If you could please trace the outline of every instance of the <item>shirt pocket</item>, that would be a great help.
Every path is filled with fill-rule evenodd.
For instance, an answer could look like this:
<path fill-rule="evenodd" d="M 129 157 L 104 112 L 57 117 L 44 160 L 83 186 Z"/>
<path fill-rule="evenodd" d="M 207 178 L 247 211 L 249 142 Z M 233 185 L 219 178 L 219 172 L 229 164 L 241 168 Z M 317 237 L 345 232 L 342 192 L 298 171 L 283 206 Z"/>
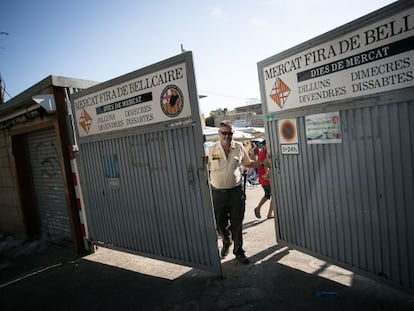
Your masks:
<path fill-rule="evenodd" d="M 221 158 L 219 159 L 215 159 L 211 160 L 210 165 L 210 170 L 213 171 L 217 171 L 225 169 L 227 160 Z"/>
<path fill-rule="evenodd" d="M 235 156 L 233 157 L 228 159 L 229 163 L 229 167 L 230 167 L 235 170 L 235 169 L 239 168 L 242 162 L 242 158 L 240 157 Z"/>

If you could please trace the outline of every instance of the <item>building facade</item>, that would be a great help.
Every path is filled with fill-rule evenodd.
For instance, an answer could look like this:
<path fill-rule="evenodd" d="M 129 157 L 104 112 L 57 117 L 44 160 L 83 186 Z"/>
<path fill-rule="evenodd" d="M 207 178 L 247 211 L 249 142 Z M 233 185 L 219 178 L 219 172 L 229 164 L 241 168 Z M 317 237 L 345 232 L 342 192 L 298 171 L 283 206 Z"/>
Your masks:
<path fill-rule="evenodd" d="M 226 120 L 226 119 L 230 120 L 234 123 L 236 127 L 264 127 L 264 124 L 262 108 L 262 103 L 257 103 L 259 104 L 254 104 L 237 107 L 233 110 L 229 112 L 227 108 L 223 109 L 218 109 L 212 112 L 215 116 L 215 126 L 218 126 L 222 120 Z"/>

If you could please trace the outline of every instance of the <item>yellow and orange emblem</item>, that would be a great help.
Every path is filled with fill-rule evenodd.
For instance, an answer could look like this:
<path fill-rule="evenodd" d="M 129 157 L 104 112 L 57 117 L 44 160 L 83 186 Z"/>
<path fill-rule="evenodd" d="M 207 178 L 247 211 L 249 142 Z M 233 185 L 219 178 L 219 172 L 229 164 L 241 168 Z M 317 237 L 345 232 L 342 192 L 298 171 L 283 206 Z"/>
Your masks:
<path fill-rule="evenodd" d="M 91 116 L 89 115 L 85 109 L 82 110 L 79 122 L 79 124 L 83 130 L 87 133 L 89 132 L 90 127 L 93 120 Z"/>

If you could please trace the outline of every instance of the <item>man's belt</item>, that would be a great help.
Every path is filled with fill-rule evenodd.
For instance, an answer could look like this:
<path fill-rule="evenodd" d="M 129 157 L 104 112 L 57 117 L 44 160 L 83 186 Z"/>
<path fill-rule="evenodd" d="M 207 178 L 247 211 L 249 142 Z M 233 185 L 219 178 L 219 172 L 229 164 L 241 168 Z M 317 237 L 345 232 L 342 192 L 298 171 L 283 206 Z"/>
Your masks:
<path fill-rule="evenodd" d="M 231 192 L 236 191 L 241 189 L 241 185 L 238 185 L 238 186 L 231 188 L 227 189 L 223 189 L 212 187 L 213 192 L 214 191 L 226 193 L 224 192 Z"/>

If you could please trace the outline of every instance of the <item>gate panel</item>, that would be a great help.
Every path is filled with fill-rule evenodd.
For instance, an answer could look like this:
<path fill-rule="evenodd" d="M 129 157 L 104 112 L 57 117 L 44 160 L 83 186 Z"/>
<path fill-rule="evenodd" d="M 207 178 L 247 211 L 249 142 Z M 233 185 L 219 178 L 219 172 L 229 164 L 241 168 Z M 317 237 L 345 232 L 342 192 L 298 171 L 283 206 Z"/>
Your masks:
<path fill-rule="evenodd" d="M 178 262 L 196 266 L 200 264 L 210 266 L 215 262 L 217 249 L 212 255 L 209 246 L 211 235 L 211 230 L 214 226 L 211 220 L 211 210 L 205 207 L 200 189 L 197 167 L 193 165 L 197 160 L 192 150 L 195 146 L 195 138 L 191 127 L 167 131 L 141 134 L 87 144 L 83 148 L 79 158 L 85 163 L 83 180 L 94 180 L 85 197 L 85 203 L 90 235 L 92 239 L 104 242 L 108 246 L 114 246 L 153 256 L 173 259 Z M 112 176 L 104 175 L 109 157 L 112 161 Z M 119 184 L 111 184 L 115 178 L 119 178 Z"/>
<path fill-rule="evenodd" d="M 341 144 L 306 144 L 305 117 L 298 117 L 297 121 L 300 155 L 282 155 L 279 146 L 277 120 L 267 122 L 271 136 L 274 169 L 272 173 L 275 181 L 277 234 L 279 239 L 296 245 L 406 286 L 414 287 L 414 247 L 408 242 L 414 239 L 414 227 L 409 225 L 410 220 L 414 219 L 414 192 L 414 135 L 414 101 L 407 101 L 393 104 L 374 105 L 339 111 L 343 136 Z"/>
<path fill-rule="evenodd" d="M 84 198 L 90 238 L 106 246 L 190 266 L 221 273 L 221 265 L 219 255 L 204 155 L 203 141 L 191 52 L 186 52 L 167 60 L 96 86 L 73 95 L 72 102 L 80 145 L 78 157 L 79 171 Z"/>
<path fill-rule="evenodd" d="M 414 222 L 414 107 L 414 81 L 413 77 L 414 51 L 412 42 L 414 33 L 414 28 L 408 26 L 414 14 L 413 1 L 398 1 L 303 43 L 258 62 L 259 80 L 274 169 L 272 173 L 277 208 L 276 232 L 279 239 L 383 278 L 402 286 L 414 288 L 414 227 L 409 225 Z M 375 40 L 365 40 L 385 25 L 390 25 L 399 31 Z M 370 58 L 371 53 L 381 52 L 382 48 L 389 51 L 379 57 Z"/>

